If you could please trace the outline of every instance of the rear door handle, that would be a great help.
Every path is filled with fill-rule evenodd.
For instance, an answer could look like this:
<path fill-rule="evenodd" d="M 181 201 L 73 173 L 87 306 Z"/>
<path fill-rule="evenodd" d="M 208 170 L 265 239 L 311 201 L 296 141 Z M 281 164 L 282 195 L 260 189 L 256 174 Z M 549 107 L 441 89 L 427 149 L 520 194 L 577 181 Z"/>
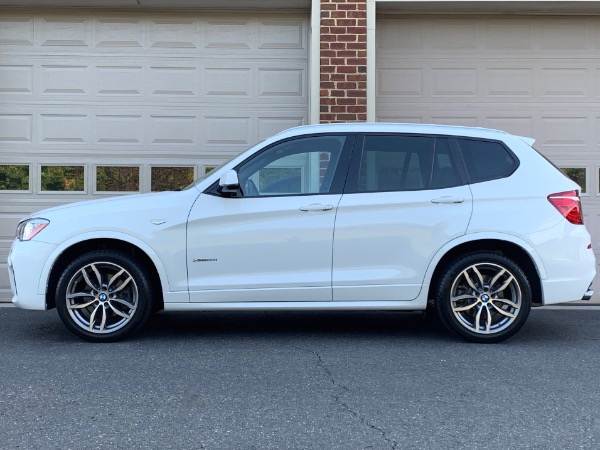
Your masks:
<path fill-rule="evenodd" d="M 331 210 L 333 209 L 333 205 L 327 204 L 328 205 L 320 204 L 311 204 L 299 208 L 301 211 L 310 212 L 326 211 Z"/>
<path fill-rule="evenodd" d="M 449 196 L 443 196 L 431 200 L 432 203 L 441 204 L 452 204 L 463 203 L 465 199 L 461 197 Z"/>

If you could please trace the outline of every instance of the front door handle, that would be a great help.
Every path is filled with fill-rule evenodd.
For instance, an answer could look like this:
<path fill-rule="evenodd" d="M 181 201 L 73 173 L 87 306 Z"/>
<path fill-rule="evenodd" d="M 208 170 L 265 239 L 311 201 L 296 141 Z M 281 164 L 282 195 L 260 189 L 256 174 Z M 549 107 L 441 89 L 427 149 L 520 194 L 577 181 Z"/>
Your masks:
<path fill-rule="evenodd" d="M 301 211 L 310 212 L 326 211 L 331 210 L 333 209 L 333 205 L 327 204 L 328 205 L 320 204 L 311 204 L 299 208 Z"/>
<path fill-rule="evenodd" d="M 431 200 L 432 203 L 441 204 L 452 204 L 463 203 L 465 199 L 461 197 L 449 196 L 443 196 Z"/>

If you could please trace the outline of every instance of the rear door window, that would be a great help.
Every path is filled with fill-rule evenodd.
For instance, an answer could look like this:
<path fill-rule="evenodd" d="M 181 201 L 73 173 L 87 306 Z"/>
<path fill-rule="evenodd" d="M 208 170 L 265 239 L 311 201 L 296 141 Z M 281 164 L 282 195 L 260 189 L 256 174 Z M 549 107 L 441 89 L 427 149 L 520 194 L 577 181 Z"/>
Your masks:
<path fill-rule="evenodd" d="M 432 168 L 431 183 L 431 189 L 439 189 L 453 187 L 463 184 L 458 172 L 453 153 L 448 140 L 437 138 L 435 144 L 435 148 Z"/>
<path fill-rule="evenodd" d="M 396 135 L 366 135 L 364 143 L 358 177 L 358 192 L 378 192 L 415 190 L 426 189 L 428 183 L 434 144 L 434 139 L 429 137 L 400 136 Z"/>
<path fill-rule="evenodd" d="M 450 143 L 447 139 L 433 136 L 405 135 L 365 135 L 360 155 L 351 172 L 347 186 L 346 192 L 377 192 L 410 191 L 447 188 L 463 184 Z M 354 176 L 357 181 L 353 184 Z"/>

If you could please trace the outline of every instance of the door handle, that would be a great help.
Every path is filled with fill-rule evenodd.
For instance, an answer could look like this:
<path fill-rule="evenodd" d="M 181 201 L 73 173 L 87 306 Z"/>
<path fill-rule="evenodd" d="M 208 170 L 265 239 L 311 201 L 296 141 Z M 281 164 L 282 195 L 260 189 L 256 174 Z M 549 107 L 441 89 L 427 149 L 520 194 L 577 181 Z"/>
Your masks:
<path fill-rule="evenodd" d="M 327 204 L 328 205 L 320 204 L 311 204 L 299 208 L 301 211 L 310 212 L 326 211 L 331 210 L 333 209 L 333 205 Z"/>
<path fill-rule="evenodd" d="M 441 204 L 452 204 L 463 203 L 465 199 L 461 197 L 449 196 L 443 196 L 431 200 L 432 203 Z"/>

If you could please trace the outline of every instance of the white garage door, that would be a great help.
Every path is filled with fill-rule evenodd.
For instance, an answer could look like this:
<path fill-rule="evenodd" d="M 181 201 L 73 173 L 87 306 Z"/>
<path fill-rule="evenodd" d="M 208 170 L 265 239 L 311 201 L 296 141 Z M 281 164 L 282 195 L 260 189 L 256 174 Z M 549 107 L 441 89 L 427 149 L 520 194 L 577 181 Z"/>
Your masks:
<path fill-rule="evenodd" d="M 600 258 L 600 195 L 599 191 L 600 145 L 600 17 L 514 16 L 439 17 L 431 16 L 382 17 L 377 23 L 377 121 L 417 122 L 489 127 L 536 138 L 535 147 L 568 173 L 582 186 L 586 225 L 592 234 L 596 255 Z"/>
<path fill-rule="evenodd" d="M 294 14 L 234 13 L 221 14 L 47 13 L 36 15 L 3 11 L 0 17 L 0 300 L 10 300 L 6 262 L 17 221 L 30 212 L 58 204 L 125 193 L 175 189 L 189 183 L 194 177 L 280 130 L 305 123 L 307 119 L 307 16 Z"/>

